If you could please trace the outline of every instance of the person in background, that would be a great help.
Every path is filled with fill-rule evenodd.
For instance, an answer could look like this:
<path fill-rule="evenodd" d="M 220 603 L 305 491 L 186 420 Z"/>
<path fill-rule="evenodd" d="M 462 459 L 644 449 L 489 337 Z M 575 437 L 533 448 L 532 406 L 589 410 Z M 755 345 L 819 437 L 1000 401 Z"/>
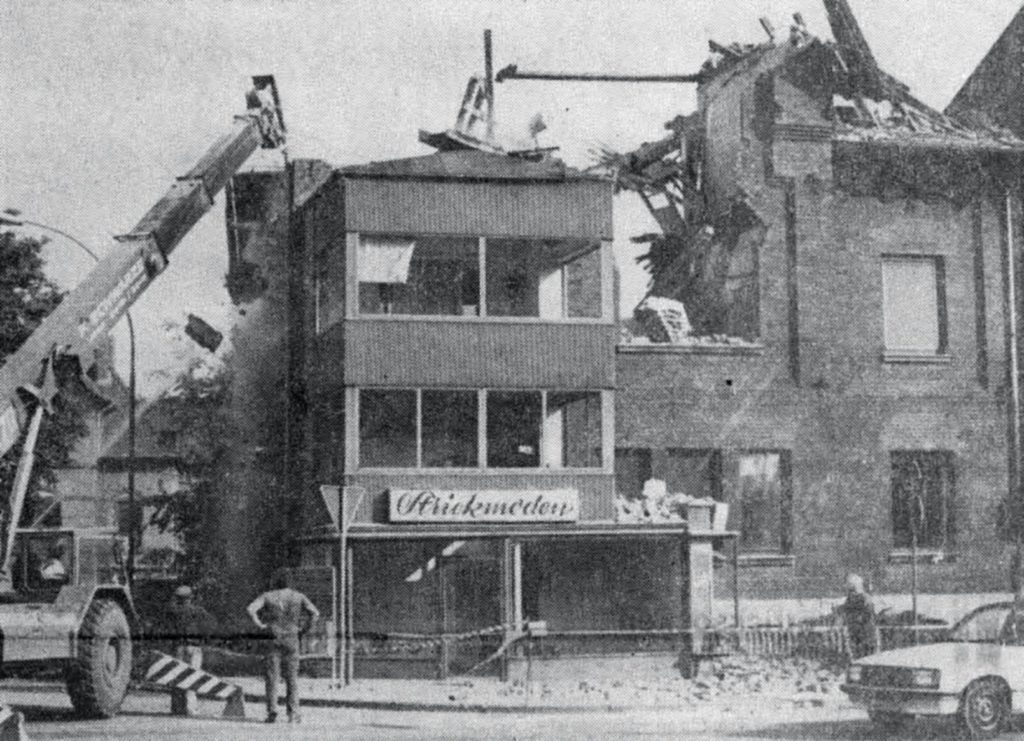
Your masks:
<path fill-rule="evenodd" d="M 210 613 L 194 602 L 194 590 L 189 585 L 181 585 L 175 591 L 167 613 L 169 631 L 175 643 L 175 657 L 197 669 L 202 667 L 203 655 L 202 644 L 208 641 L 213 632 L 214 619 Z M 177 690 L 172 693 L 171 714 L 188 716 L 194 714 L 197 708 L 196 692 L 189 690 Z"/>
<path fill-rule="evenodd" d="M 67 580 L 67 570 L 63 562 L 64 552 L 63 548 L 59 545 L 55 545 L 48 550 L 46 559 L 39 569 L 40 576 L 44 581 L 51 582 L 63 582 Z"/>
<path fill-rule="evenodd" d="M 299 638 L 319 616 L 319 611 L 305 595 L 289 587 L 289 571 L 282 569 L 275 573 L 271 581 L 271 589 L 256 597 L 246 609 L 256 627 L 271 633 L 272 639 L 268 642 L 265 667 L 265 692 L 267 707 L 266 723 L 274 723 L 277 716 L 277 693 L 283 664 L 286 687 L 286 706 L 289 722 L 300 723 L 298 687 Z"/>
<path fill-rule="evenodd" d="M 846 579 L 846 599 L 836 610 L 843 620 L 849 637 L 852 657 L 856 659 L 876 652 L 876 614 L 872 600 L 865 587 L 863 579 L 858 574 L 850 573 Z"/>

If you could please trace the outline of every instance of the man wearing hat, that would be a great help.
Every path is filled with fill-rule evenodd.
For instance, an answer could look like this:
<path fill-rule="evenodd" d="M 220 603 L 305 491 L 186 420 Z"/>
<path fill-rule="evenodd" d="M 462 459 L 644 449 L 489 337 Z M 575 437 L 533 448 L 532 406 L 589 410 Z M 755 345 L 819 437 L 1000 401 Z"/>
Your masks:
<path fill-rule="evenodd" d="M 176 589 L 168 611 L 170 633 L 174 640 L 177 658 L 195 668 L 202 668 L 202 643 L 212 635 L 214 619 L 207 610 L 194 603 L 194 591 L 189 585 L 181 585 Z M 194 690 L 173 691 L 171 710 L 172 714 L 189 716 L 195 712 L 197 705 L 197 698 Z"/>

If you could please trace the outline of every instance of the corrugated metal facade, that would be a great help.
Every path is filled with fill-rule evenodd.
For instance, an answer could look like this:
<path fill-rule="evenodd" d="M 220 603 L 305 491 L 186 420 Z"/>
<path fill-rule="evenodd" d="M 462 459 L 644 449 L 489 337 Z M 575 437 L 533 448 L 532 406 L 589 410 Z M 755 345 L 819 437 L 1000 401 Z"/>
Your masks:
<path fill-rule="evenodd" d="M 523 388 L 610 389 L 614 387 L 614 354 L 618 333 L 614 326 L 598 324 L 558 324 L 532 323 L 374 320 L 362 319 L 344 322 L 344 379 L 345 385 L 444 386 Z M 339 351 L 337 338 L 326 338 L 325 349 L 332 344 Z M 329 354 L 320 356 L 329 364 Z"/>
<path fill-rule="evenodd" d="M 436 234 L 451 234 L 479 236 L 556 237 L 612 239 L 612 183 L 603 181 L 575 180 L 560 182 L 476 182 L 429 180 L 389 180 L 374 178 L 346 178 L 345 202 L 347 230 L 356 232 Z"/>

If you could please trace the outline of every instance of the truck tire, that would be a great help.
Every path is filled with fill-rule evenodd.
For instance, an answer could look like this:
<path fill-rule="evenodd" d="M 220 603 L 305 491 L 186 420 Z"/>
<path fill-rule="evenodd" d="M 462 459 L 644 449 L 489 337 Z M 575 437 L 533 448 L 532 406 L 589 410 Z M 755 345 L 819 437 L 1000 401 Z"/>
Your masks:
<path fill-rule="evenodd" d="M 94 718 L 110 718 L 117 713 L 127 692 L 132 666 L 131 632 L 125 613 L 117 602 L 105 599 L 96 599 L 90 606 L 79 629 L 77 655 L 70 664 L 67 675 L 67 688 L 73 707 L 80 716 Z"/>

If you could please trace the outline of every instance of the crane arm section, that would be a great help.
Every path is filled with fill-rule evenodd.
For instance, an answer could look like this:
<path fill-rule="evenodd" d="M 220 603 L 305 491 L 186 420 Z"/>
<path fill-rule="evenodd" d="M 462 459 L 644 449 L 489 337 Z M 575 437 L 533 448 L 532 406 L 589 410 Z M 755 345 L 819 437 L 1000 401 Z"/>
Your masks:
<path fill-rule="evenodd" d="M 78 356 L 84 369 L 91 364 L 91 355 L 96 345 L 165 268 L 171 252 L 213 204 L 213 198 L 258 147 L 275 148 L 284 144 L 284 129 L 272 76 L 253 77 L 255 87 L 247 96 L 247 113 L 236 117 L 232 130 L 215 142 L 194 167 L 178 179 L 128 234 L 121 236 L 96 266 L 0 367 L 0 456 L 8 452 L 27 429 L 31 417 L 21 397 L 22 391 L 38 396 L 45 365 L 54 353 Z"/>

